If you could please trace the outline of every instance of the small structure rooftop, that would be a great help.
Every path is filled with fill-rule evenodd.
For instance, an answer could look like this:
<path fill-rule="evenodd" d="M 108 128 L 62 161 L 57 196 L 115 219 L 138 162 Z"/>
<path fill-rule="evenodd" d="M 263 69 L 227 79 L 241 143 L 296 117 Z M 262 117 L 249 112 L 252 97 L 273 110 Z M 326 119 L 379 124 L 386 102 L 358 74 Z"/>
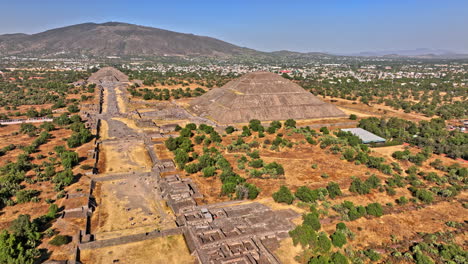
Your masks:
<path fill-rule="evenodd" d="M 347 129 L 341 129 L 341 130 L 346 132 L 350 132 L 354 135 L 360 138 L 364 144 L 375 143 L 383 143 L 387 140 L 374 134 L 368 131 L 361 128 L 349 128 Z"/>

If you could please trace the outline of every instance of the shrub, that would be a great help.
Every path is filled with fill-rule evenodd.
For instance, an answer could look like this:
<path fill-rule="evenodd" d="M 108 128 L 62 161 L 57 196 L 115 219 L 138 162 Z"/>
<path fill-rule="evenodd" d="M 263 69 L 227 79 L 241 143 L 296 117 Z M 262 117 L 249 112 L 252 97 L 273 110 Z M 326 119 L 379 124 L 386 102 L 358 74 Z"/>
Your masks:
<path fill-rule="evenodd" d="M 326 233 L 322 232 L 318 237 L 317 242 L 317 247 L 319 251 L 324 253 L 328 252 L 331 248 L 332 245 L 331 242 Z"/>
<path fill-rule="evenodd" d="M 17 191 L 15 195 L 18 203 L 25 203 L 31 201 L 34 197 L 38 196 L 40 192 L 36 190 L 19 190 L 21 191 Z"/>
<path fill-rule="evenodd" d="M 189 164 L 188 164 L 184 166 L 184 170 L 188 173 L 193 174 L 199 172 L 202 168 L 199 163 L 191 163 Z"/>
<path fill-rule="evenodd" d="M 342 254 L 338 252 L 336 252 L 332 254 L 331 259 L 332 263 L 335 264 L 347 264 L 349 263 L 347 258 Z"/>
<path fill-rule="evenodd" d="M 381 184 L 381 180 L 375 175 L 371 175 L 365 182 L 366 185 L 373 189 L 377 188 Z"/>
<path fill-rule="evenodd" d="M 371 249 L 369 249 L 364 251 L 364 255 L 365 255 L 372 261 L 378 261 L 380 258 L 380 254 L 375 251 Z"/>
<path fill-rule="evenodd" d="M 55 130 L 55 125 L 54 127 L 53 123 L 49 122 L 45 122 L 41 124 L 40 127 L 42 129 L 45 131 L 51 132 L 49 131 Z"/>
<path fill-rule="evenodd" d="M 256 160 L 253 160 L 249 162 L 249 166 L 253 167 L 254 168 L 260 168 L 264 166 L 264 164 L 263 160 L 259 159 L 254 159 Z"/>
<path fill-rule="evenodd" d="M 324 135 L 328 135 L 330 132 L 327 127 L 321 127 L 320 129 L 320 133 L 321 131 Z"/>
<path fill-rule="evenodd" d="M 266 165 L 265 165 L 264 169 L 266 174 L 269 174 L 273 176 L 284 175 L 284 169 L 282 165 L 278 163 L 274 162 L 273 162 Z"/>
<path fill-rule="evenodd" d="M 70 105 L 67 107 L 67 110 L 71 113 L 76 113 L 80 111 L 78 106 L 74 104 Z"/>
<path fill-rule="evenodd" d="M 48 211 L 46 215 L 46 217 L 50 219 L 54 219 L 55 218 L 58 211 L 58 206 L 55 204 L 50 204 Z"/>
<path fill-rule="evenodd" d="M 225 130 L 227 134 L 232 134 L 236 129 L 232 126 L 227 126 Z"/>
<path fill-rule="evenodd" d="M 317 236 L 316 232 L 311 226 L 305 225 L 299 225 L 289 232 L 289 234 L 293 241 L 293 244 L 296 245 L 300 243 L 304 248 L 308 245 L 312 246 L 316 244 L 317 240 Z"/>
<path fill-rule="evenodd" d="M 339 184 L 334 182 L 329 182 L 326 188 L 328 191 L 330 198 L 335 198 L 337 196 L 341 196 L 342 194 Z"/>
<path fill-rule="evenodd" d="M 65 169 L 70 169 L 77 165 L 79 161 L 79 158 L 77 153 L 72 151 L 65 151 L 60 154 L 61 161 L 62 165 Z"/>
<path fill-rule="evenodd" d="M 56 235 L 53 239 L 49 241 L 49 244 L 56 246 L 59 246 L 67 244 L 71 242 L 71 237 L 67 235 Z"/>
<path fill-rule="evenodd" d="M 197 128 L 196 124 L 192 123 L 190 123 L 188 124 L 184 127 L 190 130 L 196 130 Z"/>
<path fill-rule="evenodd" d="M 331 235 L 331 240 L 333 245 L 341 248 L 345 243 L 346 245 L 346 236 L 340 231 L 334 231 L 336 232 Z"/>
<path fill-rule="evenodd" d="M 357 115 L 353 114 L 352 113 L 349 117 L 350 120 L 357 120 Z"/>
<path fill-rule="evenodd" d="M 305 186 L 302 186 L 298 188 L 295 194 L 296 197 L 300 200 L 304 202 L 312 202 L 318 199 L 318 196 L 316 192 L 315 193 L 309 188 Z"/>
<path fill-rule="evenodd" d="M 434 198 L 432 193 L 430 191 L 423 189 L 419 189 L 415 192 L 414 196 L 418 198 L 420 200 L 425 203 L 430 203 L 432 202 Z"/>
<path fill-rule="evenodd" d="M 281 203 L 292 204 L 294 200 L 294 197 L 290 190 L 285 186 L 281 186 L 279 190 L 272 195 L 273 198 L 275 202 Z"/>
<path fill-rule="evenodd" d="M 290 119 L 286 120 L 284 124 L 286 126 L 284 127 L 291 128 L 295 128 L 296 126 L 296 121 L 293 119 Z"/>
<path fill-rule="evenodd" d="M 236 189 L 237 184 L 236 183 L 228 182 L 222 185 L 222 194 L 225 195 L 234 193 Z"/>
<path fill-rule="evenodd" d="M 364 182 L 358 178 L 354 178 L 354 179 L 351 184 L 349 190 L 350 192 L 362 194 L 366 194 L 370 193 L 370 187 Z"/>
<path fill-rule="evenodd" d="M 308 225 L 312 227 L 313 229 L 317 231 L 320 230 L 321 226 L 318 216 L 316 213 L 309 213 L 303 216 L 303 223 L 304 225 Z"/>
<path fill-rule="evenodd" d="M 400 205 L 403 205 L 408 203 L 408 199 L 406 197 L 402 196 L 400 198 L 396 199 L 396 203 Z"/>
<path fill-rule="evenodd" d="M 254 131 L 256 132 L 259 131 L 263 131 L 263 126 L 261 124 L 260 120 L 255 119 L 251 119 L 253 120 L 250 120 L 249 124 L 249 128 Z"/>
<path fill-rule="evenodd" d="M 210 167 L 206 167 L 202 169 L 203 176 L 205 177 L 209 177 L 214 176 L 216 172 L 216 168 L 211 166 Z"/>
<path fill-rule="evenodd" d="M 378 203 L 370 203 L 372 204 L 368 204 L 366 207 L 367 214 L 372 215 L 378 217 L 382 216 L 383 214 L 383 210 L 382 206 Z"/>
<path fill-rule="evenodd" d="M 249 152 L 246 154 L 253 159 L 258 159 L 260 158 L 259 151 L 257 150 L 253 150 L 255 151 Z"/>
<path fill-rule="evenodd" d="M 309 260 L 308 264 L 328 264 L 330 263 L 330 259 L 326 256 L 319 255 L 319 256 L 314 257 Z"/>
<path fill-rule="evenodd" d="M 60 190 L 64 188 L 63 187 L 70 185 L 72 182 L 73 184 L 74 177 L 73 172 L 69 169 L 66 170 L 56 174 L 52 180 L 52 182 L 56 184 L 56 190 Z"/>

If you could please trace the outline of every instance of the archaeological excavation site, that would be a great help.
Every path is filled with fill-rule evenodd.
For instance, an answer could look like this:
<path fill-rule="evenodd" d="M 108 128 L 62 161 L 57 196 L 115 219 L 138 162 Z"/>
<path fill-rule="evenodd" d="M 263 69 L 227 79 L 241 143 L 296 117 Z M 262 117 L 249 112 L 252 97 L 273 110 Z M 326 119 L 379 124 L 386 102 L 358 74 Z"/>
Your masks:
<path fill-rule="evenodd" d="M 181 106 L 163 106 L 156 104 L 149 107 L 138 108 L 138 102 L 131 102 L 126 96 L 126 89 L 129 84 L 128 79 L 123 73 L 113 68 L 103 68 L 91 76 L 87 82 L 97 84 L 99 99 L 97 104 L 84 107 L 82 113 L 92 131 L 96 134 L 95 147 L 92 153 L 95 162 L 87 196 L 77 197 L 70 195 L 67 199 L 75 208 L 66 207 L 62 217 L 66 219 L 83 219 L 83 228 L 74 237 L 78 242 L 75 252 L 77 262 L 85 263 L 129 261 L 131 257 L 138 258 L 138 254 L 125 256 L 117 252 L 120 247 L 132 247 L 147 242 L 158 244 L 174 240 L 178 245 L 155 254 L 164 254 L 175 257 L 171 263 L 179 263 L 176 258 L 187 259 L 199 263 L 280 263 L 274 252 L 279 248 L 281 240 L 288 238 L 288 232 L 294 228 L 292 221 L 301 215 L 290 209 L 275 210 L 261 203 L 242 200 L 234 200 L 207 204 L 196 182 L 182 174 L 164 146 L 164 140 L 177 135 L 177 127 L 189 123 L 217 125 L 216 123 L 245 122 L 249 118 L 247 111 L 258 112 L 263 108 L 243 109 L 231 116 L 223 112 L 217 117 L 225 115 L 223 120 L 209 120 L 206 114 L 193 115 Z M 292 100 L 300 100 L 305 93 L 292 84 L 284 95 L 280 90 L 288 84 L 276 79 L 275 85 L 268 90 L 265 79 L 276 77 L 266 73 L 249 75 L 221 89 L 222 96 L 215 96 L 217 100 L 241 105 L 250 100 L 274 101 L 278 104 L 275 117 L 284 119 L 288 105 L 296 103 L 287 101 L 292 94 Z M 322 114 L 333 116 L 343 114 L 332 106 L 315 99 L 311 105 L 302 105 L 289 111 L 293 117 L 307 118 Z M 200 107 L 213 112 L 218 111 L 206 103 L 213 95 L 207 94 L 207 98 L 200 98 Z M 247 88 L 256 85 L 261 89 L 261 94 Z M 250 94 L 247 98 L 235 100 L 241 93 Z M 154 119 L 165 119 L 164 123 L 158 124 Z M 198 108 L 195 101 L 190 109 Z M 324 109 L 322 113 L 315 113 L 319 108 Z"/>

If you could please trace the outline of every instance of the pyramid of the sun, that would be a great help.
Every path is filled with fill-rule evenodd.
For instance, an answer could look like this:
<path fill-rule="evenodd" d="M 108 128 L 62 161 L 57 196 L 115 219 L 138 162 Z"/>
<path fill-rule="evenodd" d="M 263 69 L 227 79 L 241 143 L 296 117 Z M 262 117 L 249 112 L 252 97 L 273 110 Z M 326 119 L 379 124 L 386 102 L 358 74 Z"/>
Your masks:
<path fill-rule="evenodd" d="M 318 98 L 298 85 L 276 74 L 268 72 L 256 72 L 247 74 L 237 79 L 231 81 L 222 87 L 213 89 L 190 103 L 189 110 L 196 115 L 210 119 L 220 124 L 246 123 L 253 119 L 264 121 L 294 119 L 309 119 L 335 117 L 345 117 L 344 113 L 333 105 L 322 101 Z"/>
<path fill-rule="evenodd" d="M 99 70 L 91 75 L 88 79 L 88 82 L 93 83 L 99 84 L 105 82 L 128 82 L 128 76 L 123 73 L 117 69 L 112 67 L 104 67 Z"/>

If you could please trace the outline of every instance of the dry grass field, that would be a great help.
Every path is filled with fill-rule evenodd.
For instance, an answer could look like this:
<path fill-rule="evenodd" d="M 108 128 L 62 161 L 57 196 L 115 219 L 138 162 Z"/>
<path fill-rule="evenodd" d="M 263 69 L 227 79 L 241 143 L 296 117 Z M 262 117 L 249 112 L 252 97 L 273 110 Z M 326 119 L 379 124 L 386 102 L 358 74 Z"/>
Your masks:
<path fill-rule="evenodd" d="M 152 191 L 153 184 L 152 179 L 138 179 L 133 175 L 129 175 L 128 179 L 98 183 L 95 189 L 95 196 L 99 205 L 92 217 L 92 232 L 96 234 L 96 239 L 106 239 L 118 236 L 148 232 L 161 228 L 169 228 L 174 227 L 174 222 L 172 225 L 159 214 L 158 208 L 165 208 L 159 200 L 154 199 L 155 195 Z M 172 214 L 167 210 L 164 212 L 167 218 L 172 218 Z"/>
<path fill-rule="evenodd" d="M 111 247 L 107 247 L 94 250 L 86 250 L 81 253 L 81 261 L 83 264 L 106 263 L 120 263 L 131 264 L 135 263 L 148 264 L 188 264 L 195 263 L 194 257 L 190 255 L 182 235 L 175 235 L 177 236 L 172 236 L 122 245 Z"/>
<path fill-rule="evenodd" d="M 402 109 L 396 110 L 389 106 L 381 104 L 366 105 L 361 102 L 359 102 L 338 98 L 326 98 L 320 97 L 323 101 L 329 102 L 337 106 L 348 114 L 355 114 L 359 117 L 368 117 L 372 116 L 381 117 L 396 117 L 404 119 L 413 121 L 430 120 L 431 118 L 427 117 L 422 114 L 414 113 L 405 113 Z"/>
<path fill-rule="evenodd" d="M 143 142 L 137 141 L 132 140 L 132 141 L 121 142 L 117 143 L 105 143 L 101 145 L 103 155 L 101 155 L 100 163 L 101 173 L 115 173 L 135 171 L 141 172 L 145 171 L 149 171 L 151 168 L 151 161 Z"/>

